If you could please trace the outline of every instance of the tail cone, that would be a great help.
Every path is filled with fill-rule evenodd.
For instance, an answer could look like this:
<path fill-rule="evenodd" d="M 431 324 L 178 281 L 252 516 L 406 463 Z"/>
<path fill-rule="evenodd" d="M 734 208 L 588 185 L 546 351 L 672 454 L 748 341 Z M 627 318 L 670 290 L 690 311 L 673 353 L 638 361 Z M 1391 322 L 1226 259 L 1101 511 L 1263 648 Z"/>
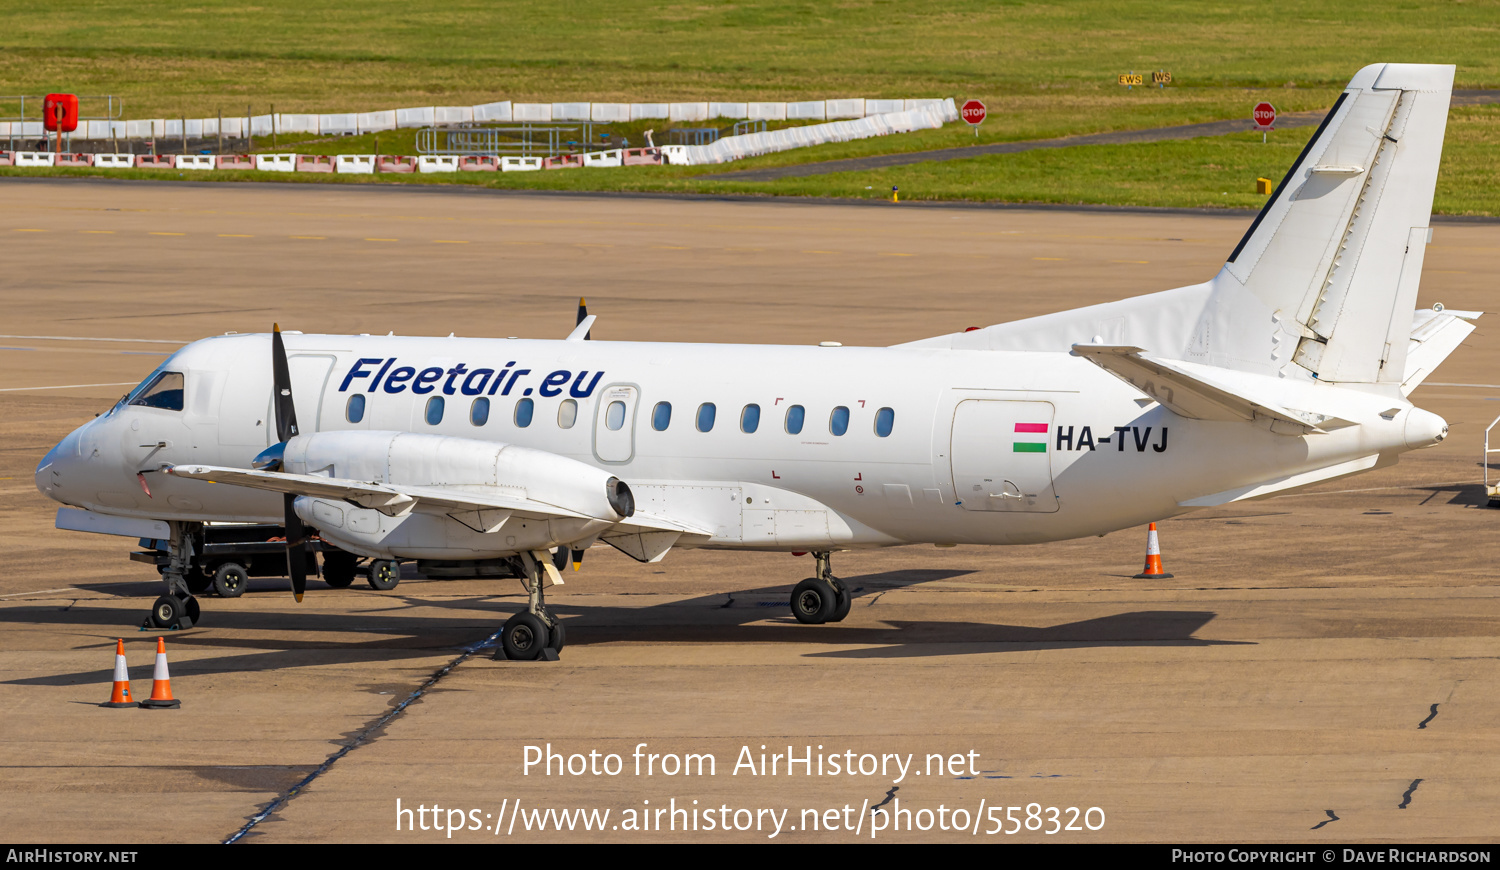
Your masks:
<path fill-rule="evenodd" d="M 136 703 L 132 700 L 127 667 L 123 649 L 123 639 L 117 639 L 113 681 L 113 688 L 110 700 L 99 706 L 109 708 L 122 708 L 135 707 Z"/>
<path fill-rule="evenodd" d="M 1153 522 L 1149 524 L 1147 539 L 1147 550 L 1145 566 L 1141 574 L 1134 575 L 1134 579 L 1171 579 L 1173 575 L 1165 572 L 1161 557 L 1156 524 Z"/>
<path fill-rule="evenodd" d="M 139 703 L 141 708 L 173 708 L 180 707 L 181 702 L 172 697 L 169 674 L 164 642 L 164 638 L 159 637 L 155 663 L 152 694 L 150 698 Z"/>

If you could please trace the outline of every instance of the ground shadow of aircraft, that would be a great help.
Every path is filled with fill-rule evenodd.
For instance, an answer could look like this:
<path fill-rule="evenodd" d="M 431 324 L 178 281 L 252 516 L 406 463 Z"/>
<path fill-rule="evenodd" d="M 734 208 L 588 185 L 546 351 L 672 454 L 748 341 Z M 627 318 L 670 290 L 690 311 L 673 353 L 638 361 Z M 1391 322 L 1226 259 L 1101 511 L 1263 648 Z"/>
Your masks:
<path fill-rule="evenodd" d="M 569 627 L 569 647 L 621 642 L 866 645 L 875 648 L 807 653 L 811 657 L 887 658 L 1124 645 L 1205 646 L 1230 642 L 1195 639 L 1192 634 L 1216 615 L 1201 611 L 1132 612 L 1042 628 L 971 622 L 903 620 L 869 624 L 857 618 L 841 624 L 801 625 L 789 615 L 785 587 L 768 586 L 637 607 L 576 603 L 559 597 L 550 607 Z M 525 597 L 517 591 L 433 599 L 354 590 L 388 606 L 339 614 L 288 607 L 285 611 L 237 611 L 228 607 L 214 610 L 214 623 L 171 635 L 171 645 L 197 650 L 234 649 L 235 654 L 178 661 L 173 667 L 179 675 L 212 674 L 341 663 L 386 662 L 433 657 L 433 653 L 472 648 L 480 651 L 506 617 L 524 607 Z M 5 618 L 13 622 L 98 627 L 137 634 L 139 630 L 121 625 L 121 609 L 37 604 L 5 608 Z M 971 571 L 917 569 L 846 577 L 858 610 L 890 590 L 963 576 Z M 108 683 L 112 670 L 102 667 L 86 671 L 5 681 L 7 685 L 67 685 Z M 241 634 L 253 631 L 311 633 L 311 638 L 257 637 Z M 149 663 L 132 668 L 132 677 L 149 677 Z M 462 618 L 433 617 L 433 610 L 463 612 Z M 352 632 L 367 636 L 358 640 L 335 638 Z M 319 591 L 323 594 L 352 594 L 343 590 Z M 215 629 L 233 629 L 235 637 Z M 100 639 L 100 650 L 113 644 Z"/>

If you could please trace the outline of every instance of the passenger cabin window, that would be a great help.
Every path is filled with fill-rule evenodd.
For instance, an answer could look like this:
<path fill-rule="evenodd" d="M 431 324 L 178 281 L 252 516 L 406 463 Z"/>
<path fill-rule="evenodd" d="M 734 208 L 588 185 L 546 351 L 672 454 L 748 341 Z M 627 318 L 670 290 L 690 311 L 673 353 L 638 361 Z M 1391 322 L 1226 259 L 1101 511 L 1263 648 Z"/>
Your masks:
<path fill-rule="evenodd" d="M 830 431 L 833 436 L 841 436 L 845 434 L 847 430 L 849 422 L 849 409 L 844 406 L 839 406 L 834 409 L 830 417 Z"/>
<path fill-rule="evenodd" d="M 668 428 L 671 419 L 672 405 L 668 402 L 658 402 L 654 407 L 652 417 L 652 427 L 657 431 L 664 431 Z"/>
<path fill-rule="evenodd" d="M 888 437 L 891 433 L 893 428 L 894 412 L 892 408 L 888 407 L 882 407 L 876 413 L 874 426 L 876 435 L 883 438 Z"/>
<path fill-rule="evenodd" d="M 605 423 L 608 430 L 616 431 L 622 428 L 624 424 L 626 413 L 626 404 L 622 401 L 613 401 L 607 406 Z"/>
<path fill-rule="evenodd" d="M 485 397 L 479 397 L 474 400 L 471 406 L 470 417 L 471 424 L 477 427 L 483 426 L 487 423 L 490 411 L 490 400 Z"/>
<path fill-rule="evenodd" d="M 352 424 L 357 424 L 361 422 L 365 412 L 366 400 L 363 394 L 356 393 L 350 397 L 346 407 L 346 420 Z"/>
<path fill-rule="evenodd" d="M 760 408 L 758 404 L 750 404 L 745 406 L 742 412 L 740 426 L 743 432 L 748 433 L 754 433 L 758 428 L 760 413 Z"/>
<path fill-rule="evenodd" d="M 804 423 L 805 411 L 802 405 L 791 405 L 787 411 L 785 421 L 785 429 L 787 433 L 795 435 L 801 433 Z"/>
<path fill-rule="evenodd" d="M 714 425 L 716 413 L 716 407 L 714 403 L 703 403 L 698 410 L 696 425 L 698 430 L 705 433 L 711 431 Z"/>
<path fill-rule="evenodd" d="M 444 398 L 440 396 L 433 396 L 427 400 L 424 417 L 426 422 L 430 425 L 438 425 L 442 421 L 444 412 L 445 402 Z"/>
<path fill-rule="evenodd" d="M 140 390 L 128 404 L 172 411 L 182 411 L 184 406 L 184 379 L 182 373 L 172 372 L 160 372 Z"/>
<path fill-rule="evenodd" d="M 576 423 L 578 409 L 577 402 L 572 399 L 566 399 L 560 404 L 558 412 L 558 427 L 564 429 L 571 429 Z"/>
<path fill-rule="evenodd" d="M 514 423 L 519 428 L 526 428 L 531 424 L 534 412 L 534 403 L 532 399 L 528 398 L 522 398 L 517 403 L 514 414 Z"/>

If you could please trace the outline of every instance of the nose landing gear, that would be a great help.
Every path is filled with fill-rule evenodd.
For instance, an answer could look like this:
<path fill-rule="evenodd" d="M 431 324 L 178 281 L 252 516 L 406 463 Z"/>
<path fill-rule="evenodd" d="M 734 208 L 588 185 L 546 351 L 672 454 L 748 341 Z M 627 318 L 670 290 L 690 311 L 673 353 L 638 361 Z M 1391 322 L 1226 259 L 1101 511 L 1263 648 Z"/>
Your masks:
<path fill-rule="evenodd" d="M 842 621 L 848 614 L 853 598 L 842 582 L 832 574 L 830 551 L 814 552 L 817 568 L 817 576 L 803 580 L 793 590 L 790 601 L 793 616 L 800 622 L 806 624 L 819 624 Z"/>
<path fill-rule="evenodd" d="M 197 600 L 193 595 L 187 578 L 193 570 L 193 535 L 188 523 L 174 521 L 170 523 L 170 558 L 162 573 L 162 578 L 167 587 L 167 593 L 156 600 L 141 627 L 148 629 L 190 629 L 200 618 L 200 608 Z"/>

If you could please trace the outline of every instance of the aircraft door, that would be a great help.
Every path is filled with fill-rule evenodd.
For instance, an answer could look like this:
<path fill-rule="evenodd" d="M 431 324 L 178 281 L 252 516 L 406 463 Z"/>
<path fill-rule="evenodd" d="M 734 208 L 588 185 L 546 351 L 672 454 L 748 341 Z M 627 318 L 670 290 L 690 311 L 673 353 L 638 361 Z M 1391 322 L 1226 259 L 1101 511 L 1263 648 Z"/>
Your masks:
<path fill-rule="evenodd" d="M 594 451 L 597 458 L 604 462 L 621 463 L 630 461 L 633 457 L 633 435 L 639 390 L 636 386 L 616 384 L 604 388 L 597 406 L 594 430 Z"/>
<path fill-rule="evenodd" d="M 964 400 L 956 407 L 952 432 L 950 456 L 956 500 L 968 511 L 1056 512 L 1058 508 L 1050 463 L 1050 443 L 1054 406 L 1049 402 L 985 400 Z"/>

